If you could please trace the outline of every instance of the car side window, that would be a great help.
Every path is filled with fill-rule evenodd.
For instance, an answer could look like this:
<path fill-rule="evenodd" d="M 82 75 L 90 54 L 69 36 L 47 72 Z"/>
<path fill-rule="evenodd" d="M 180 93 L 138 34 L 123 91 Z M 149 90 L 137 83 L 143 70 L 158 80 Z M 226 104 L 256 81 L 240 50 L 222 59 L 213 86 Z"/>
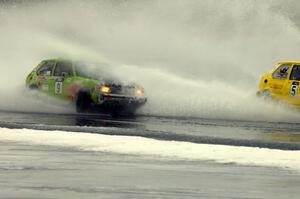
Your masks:
<path fill-rule="evenodd" d="M 288 73 L 291 66 L 290 64 L 284 64 L 282 65 L 278 68 L 276 70 L 273 74 L 272 77 L 276 79 L 287 79 Z"/>
<path fill-rule="evenodd" d="M 295 80 L 300 81 L 300 65 L 294 65 L 291 72 L 290 79 L 291 80 Z"/>
<path fill-rule="evenodd" d="M 37 74 L 39 76 L 50 76 L 53 70 L 54 65 L 54 61 L 49 61 L 47 62 L 46 62 L 38 69 Z"/>
<path fill-rule="evenodd" d="M 54 73 L 54 76 L 73 76 L 72 65 L 72 63 L 67 61 L 61 61 L 57 62 Z"/>

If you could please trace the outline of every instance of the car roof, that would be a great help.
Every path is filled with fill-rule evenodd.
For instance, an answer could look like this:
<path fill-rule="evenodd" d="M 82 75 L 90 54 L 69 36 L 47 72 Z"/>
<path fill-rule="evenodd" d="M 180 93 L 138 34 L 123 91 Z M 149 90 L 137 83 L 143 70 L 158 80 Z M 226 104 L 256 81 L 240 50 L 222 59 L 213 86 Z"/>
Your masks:
<path fill-rule="evenodd" d="M 90 62 L 83 60 L 75 60 L 64 58 L 53 58 L 49 59 L 45 59 L 40 62 L 56 61 L 54 62 L 60 61 L 64 61 L 71 62 L 75 65 L 78 65 L 76 64 L 80 63 L 95 65 L 101 65 L 110 66 L 106 63 L 98 62 Z"/>
<path fill-rule="evenodd" d="M 46 59 L 42 60 L 43 62 L 48 61 L 68 61 L 72 62 L 72 60 L 63 58 L 53 58 L 51 59 Z"/>
<path fill-rule="evenodd" d="M 280 61 L 279 64 L 300 64 L 300 61 L 293 61 L 289 60 L 291 61 Z"/>

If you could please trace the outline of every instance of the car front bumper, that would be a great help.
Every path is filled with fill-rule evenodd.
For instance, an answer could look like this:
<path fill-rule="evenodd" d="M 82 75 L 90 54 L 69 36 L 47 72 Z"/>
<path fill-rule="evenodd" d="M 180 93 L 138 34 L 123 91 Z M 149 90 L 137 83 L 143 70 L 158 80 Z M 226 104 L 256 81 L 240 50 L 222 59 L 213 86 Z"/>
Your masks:
<path fill-rule="evenodd" d="M 99 95 L 97 106 L 101 108 L 109 111 L 109 110 L 113 110 L 117 109 L 121 110 L 129 110 L 134 111 L 138 108 L 145 104 L 147 102 L 147 98 L 145 97 L 139 97 L 124 95 L 112 94 L 106 95 L 100 94 L 102 95 Z"/>

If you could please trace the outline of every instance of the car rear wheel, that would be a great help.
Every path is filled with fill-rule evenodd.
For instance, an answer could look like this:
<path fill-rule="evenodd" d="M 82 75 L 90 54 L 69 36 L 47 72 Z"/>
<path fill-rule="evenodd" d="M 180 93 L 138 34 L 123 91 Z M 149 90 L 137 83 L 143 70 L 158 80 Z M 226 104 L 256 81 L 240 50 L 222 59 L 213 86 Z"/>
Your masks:
<path fill-rule="evenodd" d="M 29 86 L 29 89 L 33 90 L 37 90 L 38 88 L 38 86 L 33 84 Z"/>
<path fill-rule="evenodd" d="M 79 92 L 77 96 L 76 103 L 76 111 L 79 113 L 86 113 L 86 112 L 90 111 L 91 104 L 92 102 L 90 94 L 86 92 Z"/>

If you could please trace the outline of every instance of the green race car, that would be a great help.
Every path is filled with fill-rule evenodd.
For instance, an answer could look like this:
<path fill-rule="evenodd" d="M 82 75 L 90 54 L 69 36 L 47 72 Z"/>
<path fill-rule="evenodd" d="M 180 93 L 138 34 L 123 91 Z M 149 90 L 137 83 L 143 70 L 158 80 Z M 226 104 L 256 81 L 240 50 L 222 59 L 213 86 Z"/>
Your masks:
<path fill-rule="evenodd" d="M 103 70 L 98 70 L 104 67 L 102 65 L 82 62 L 77 62 L 64 59 L 49 59 L 41 62 L 27 77 L 26 82 L 27 87 L 31 89 L 35 89 L 64 100 L 68 100 L 75 103 L 77 112 L 82 113 L 98 111 L 107 113 L 126 113 L 133 114 L 140 107 L 146 103 L 147 99 L 145 96 L 144 90 L 142 87 L 135 84 L 124 85 L 113 78 Z"/>

